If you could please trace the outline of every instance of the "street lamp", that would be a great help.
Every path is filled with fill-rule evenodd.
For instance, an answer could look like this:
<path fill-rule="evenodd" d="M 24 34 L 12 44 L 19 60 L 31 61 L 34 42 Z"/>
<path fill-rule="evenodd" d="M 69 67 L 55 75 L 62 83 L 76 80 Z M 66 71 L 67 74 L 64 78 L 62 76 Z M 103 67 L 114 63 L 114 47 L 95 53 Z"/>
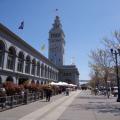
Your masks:
<path fill-rule="evenodd" d="M 118 51 L 111 49 L 112 56 L 113 55 L 115 55 L 115 59 L 116 69 L 116 76 L 118 89 L 118 95 L 117 102 L 120 102 L 120 83 L 119 78 L 118 65 L 118 60 L 117 55 L 120 55 L 120 49 L 118 49 Z"/>

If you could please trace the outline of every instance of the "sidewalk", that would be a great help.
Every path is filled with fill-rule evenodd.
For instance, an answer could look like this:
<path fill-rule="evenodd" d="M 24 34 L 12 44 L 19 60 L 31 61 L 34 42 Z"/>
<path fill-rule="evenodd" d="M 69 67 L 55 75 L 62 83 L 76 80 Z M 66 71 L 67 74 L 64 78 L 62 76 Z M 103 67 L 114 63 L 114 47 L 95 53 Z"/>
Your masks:
<path fill-rule="evenodd" d="M 43 119 L 48 115 L 50 115 L 48 114 L 52 112 L 50 111 L 54 111 L 57 112 L 56 109 L 57 107 L 58 109 L 60 105 L 66 101 L 70 101 L 68 102 L 69 104 L 73 101 L 70 100 L 74 99 L 74 97 L 79 93 L 77 92 L 72 92 L 71 91 L 70 96 L 66 96 L 62 94 L 62 95 L 53 96 L 51 99 L 51 102 L 45 102 L 45 100 L 39 101 L 18 107 L 17 107 L 13 109 L 8 110 L 0 113 L 0 120 L 39 120 Z M 63 114 L 61 113 L 62 114 L 57 114 L 59 115 Z M 54 116 L 53 114 L 52 116 Z M 56 117 L 58 117 L 57 115 Z M 47 118 L 45 119 L 47 120 Z M 50 120 L 49 118 L 48 120 Z M 53 120 L 52 118 L 51 120 Z"/>
<path fill-rule="evenodd" d="M 32 103 L 12 109 L 5 111 L 0 113 L 0 120 L 120 120 L 120 103 L 116 102 L 116 98 L 112 97 L 109 99 L 106 98 L 108 97 L 100 96 L 95 96 L 90 94 L 90 91 L 78 91 L 80 90 L 72 92 L 71 92 L 69 96 L 61 95 L 59 95 L 52 97 L 51 102 L 45 102 L 45 100 Z"/>
<path fill-rule="evenodd" d="M 116 98 L 112 97 L 109 99 L 108 99 L 104 96 L 98 96 L 90 95 L 90 91 L 81 91 L 81 92 L 72 103 L 67 109 L 66 112 L 63 113 L 58 120 L 120 120 L 120 103 L 116 102 Z"/>

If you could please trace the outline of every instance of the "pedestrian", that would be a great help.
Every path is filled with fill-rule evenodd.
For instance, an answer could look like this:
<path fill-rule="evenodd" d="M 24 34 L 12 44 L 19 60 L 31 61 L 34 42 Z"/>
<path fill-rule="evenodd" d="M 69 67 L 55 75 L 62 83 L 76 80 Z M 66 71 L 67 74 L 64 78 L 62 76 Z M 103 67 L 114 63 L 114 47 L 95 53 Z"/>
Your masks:
<path fill-rule="evenodd" d="M 0 88 L 0 102 L 2 109 L 6 106 L 6 92 L 5 88 Z"/>
<path fill-rule="evenodd" d="M 24 92 L 24 103 L 27 104 L 28 102 L 28 94 L 29 92 L 27 88 Z"/>
<path fill-rule="evenodd" d="M 66 88 L 66 96 L 69 96 L 69 88 Z"/>
<path fill-rule="evenodd" d="M 46 101 L 49 102 L 50 100 L 51 94 L 52 96 L 52 91 L 50 87 L 49 86 L 46 90 Z"/>
<path fill-rule="evenodd" d="M 21 92 L 21 97 L 23 103 L 24 101 L 24 97 L 25 93 L 23 89 Z"/>

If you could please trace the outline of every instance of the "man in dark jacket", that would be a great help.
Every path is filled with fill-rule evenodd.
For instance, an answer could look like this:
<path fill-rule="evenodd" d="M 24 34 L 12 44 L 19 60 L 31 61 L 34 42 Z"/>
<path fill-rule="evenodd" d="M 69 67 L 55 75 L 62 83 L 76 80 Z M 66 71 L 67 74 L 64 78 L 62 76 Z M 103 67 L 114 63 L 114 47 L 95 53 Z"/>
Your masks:
<path fill-rule="evenodd" d="M 46 101 L 50 102 L 48 101 L 50 101 L 51 94 L 52 96 L 52 92 L 51 88 L 47 88 L 46 91 Z"/>

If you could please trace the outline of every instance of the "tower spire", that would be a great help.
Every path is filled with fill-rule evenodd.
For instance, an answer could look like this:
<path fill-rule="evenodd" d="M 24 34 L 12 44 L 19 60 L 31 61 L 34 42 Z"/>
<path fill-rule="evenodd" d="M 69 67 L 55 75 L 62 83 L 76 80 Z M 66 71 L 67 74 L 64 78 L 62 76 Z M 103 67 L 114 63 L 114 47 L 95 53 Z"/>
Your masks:
<path fill-rule="evenodd" d="M 62 29 L 62 26 L 60 22 L 59 16 L 56 16 L 53 24 L 53 28 L 56 29 L 58 29 L 56 28 Z"/>

